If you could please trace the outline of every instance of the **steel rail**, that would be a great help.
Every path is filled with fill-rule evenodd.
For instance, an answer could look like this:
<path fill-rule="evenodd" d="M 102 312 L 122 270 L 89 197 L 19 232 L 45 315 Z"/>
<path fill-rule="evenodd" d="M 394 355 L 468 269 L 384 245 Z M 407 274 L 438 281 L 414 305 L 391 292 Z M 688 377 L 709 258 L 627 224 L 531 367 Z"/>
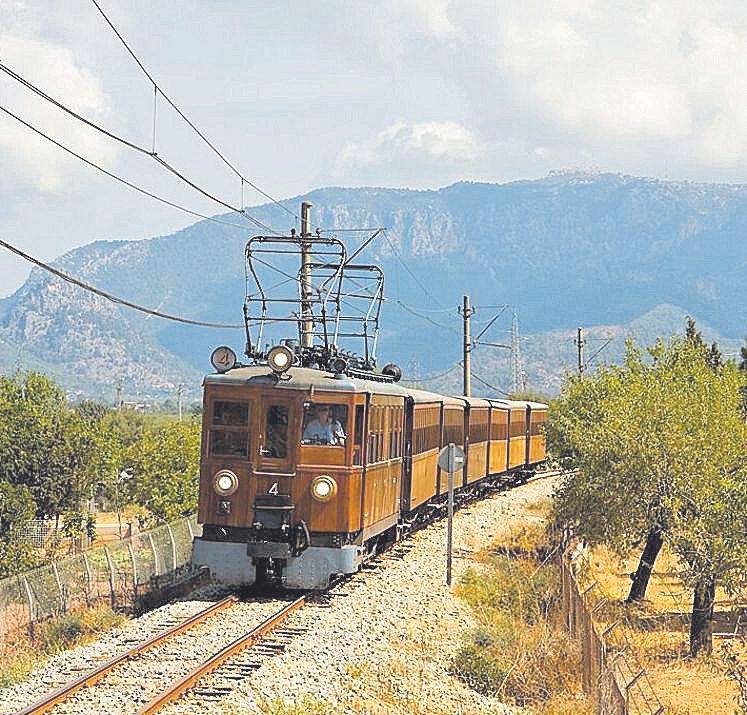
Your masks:
<path fill-rule="evenodd" d="M 280 625 L 290 614 L 304 605 L 306 596 L 304 595 L 289 604 L 256 627 L 227 645 L 203 663 L 155 697 L 138 711 L 138 715 L 150 715 L 159 711 L 168 704 L 175 701 L 192 688 L 201 679 L 215 670 L 228 660 L 243 650 L 254 645 L 260 640 Z"/>
<path fill-rule="evenodd" d="M 122 654 L 115 656 L 97 667 L 87 672 L 78 678 L 50 692 L 42 698 L 24 709 L 17 712 L 13 715 L 36 715 L 48 712 L 57 705 L 63 702 L 75 693 L 83 688 L 95 685 L 119 665 L 159 644 L 166 639 L 179 634 L 197 625 L 213 615 L 233 605 L 238 601 L 238 597 L 231 595 L 217 602 L 180 623 L 136 645 Z"/>

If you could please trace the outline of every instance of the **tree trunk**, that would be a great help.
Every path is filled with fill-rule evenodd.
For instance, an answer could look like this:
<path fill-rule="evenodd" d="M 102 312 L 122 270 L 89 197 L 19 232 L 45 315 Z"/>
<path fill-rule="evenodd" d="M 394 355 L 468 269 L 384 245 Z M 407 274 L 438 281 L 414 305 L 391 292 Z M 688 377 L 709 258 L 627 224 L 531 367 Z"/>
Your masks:
<path fill-rule="evenodd" d="M 690 634 L 690 653 L 693 658 L 702 650 L 710 654 L 712 649 L 713 618 L 716 582 L 714 577 L 706 577 L 697 583 L 694 590 Z"/>
<path fill-rule="evenodd" d="M 634 575 L 629 595 L 626 600 L 628 604 L 638 601 L 644 598 L 654 564 L 663 544 L 663 536 L 660 526 L 655 526 L 649 532 L 647 536 L 645 547 L 639 561 L 637 569 Z"/>

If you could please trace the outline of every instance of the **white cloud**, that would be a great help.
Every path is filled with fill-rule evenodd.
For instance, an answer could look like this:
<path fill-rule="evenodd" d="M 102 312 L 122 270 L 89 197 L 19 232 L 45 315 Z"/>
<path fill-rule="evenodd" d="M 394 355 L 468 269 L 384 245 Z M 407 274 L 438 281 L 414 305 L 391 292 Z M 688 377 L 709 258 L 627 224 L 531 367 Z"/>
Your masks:
<path fill-rule="evenodd" d="M 691 169 L 698 166 L 704 171 L 747 163 L 747 96 L 742 69 L 747 63 L 747 5 L 729 0 L 688 4 L 675 0 L 620 2 L 616 0 L 527 0 L 520 4 L 506 0 L 478 0 L 471 2 L 408 0 L 406 12 L 392 9 L 399 51 L 389 53 L 398 71 L 408 63 L 415 68 L 428 63 L 429 74 L 449 78 L 452 88 L 468 101 L 471 116 L 460 115 L 486 148 L 508 140 L 548 148 L 552 154 L 569 163 L 585 151 L 613 169 L 660 172 L 657 158 L 663 154 Z"/>
<path fill-rule="evenodd" d="M 108 101 L 98 80 L 91 71 L 77 63 L 72 51 L 64 46 L 23 34 L 0 33 L 0 55 L 7 66 L 51 96 L 58 99 L 83 116 L 96 120 L 107 117 Z M 2 182 L 6 190 L 19 183 L 37 191 L 56 194 L 65 193 L 78 180 L 79 162 L 3 113 L 0 117 L 0 156 L 3 167 Z M 4 106 L 14 113 L 80 154 L 106 166 L 111 166 L 117 153 L 111 142 L 30 92 L 4 73 L 0 77 Z"/>
<path fill-rule="evenodd" d="M 478 151 L 478 143 L 468 128 L 454 121 L 429 121 L 412 123 L 397 122 L 364 141 L 350 141 L 345 144 L 337 162 L 338 173 L 348 179 L 355 177 L 381 183 L 379 177 L 389 177 L 389 181 L 406 179 L 420 184 L 423 178 L 428 177 L 428 182 L 448 180 L 468 170 Z"/>

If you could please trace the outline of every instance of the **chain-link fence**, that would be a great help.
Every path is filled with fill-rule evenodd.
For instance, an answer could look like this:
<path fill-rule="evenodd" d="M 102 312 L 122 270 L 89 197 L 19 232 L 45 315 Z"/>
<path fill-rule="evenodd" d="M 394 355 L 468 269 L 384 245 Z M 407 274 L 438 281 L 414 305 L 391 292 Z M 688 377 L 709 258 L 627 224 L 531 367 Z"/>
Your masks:
<path fill-rule="evenodd" d="M 192 516 L 169 524 L 165 524 L 102 547 L 98 547 L 56 561 L 21 575 L 0 580 L 0 643 L 24 627 L 33 632 L 33 627 L 38 621 L 60 615 L 74 608 L 105 601 L 115 607 L 131 607 L 145 594 L 176 582 L 190 572 L 193 537 L 199 533 L 196 517 Z"/>
<path fill-rule="evenodd" d="M 628 642 L 624 642 L 622 646 L 611 645 L 607 637 L 613 630 L 621 626 L 620 622 L 611 623 L 603 631 L 594 619 L 595 607 L 590 606 L 588 596 L 594 584 L 584 590 L 579 584 L 574 569 L 574 558 L 565 552 L 560 559 L 560 566 L 563 619 L 571 633 L 582 645 L 583 683 L 584 691 L 596 700 L 598 715 L 661 715 L 665 710 L 652 688 L 646 673 Z"/>

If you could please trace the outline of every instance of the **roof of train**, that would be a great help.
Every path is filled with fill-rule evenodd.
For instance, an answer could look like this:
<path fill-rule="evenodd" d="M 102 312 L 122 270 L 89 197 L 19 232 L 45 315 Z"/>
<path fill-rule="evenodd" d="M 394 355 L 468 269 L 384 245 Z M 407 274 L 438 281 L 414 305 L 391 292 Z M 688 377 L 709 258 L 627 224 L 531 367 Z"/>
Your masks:
<path fill-rule="evenodd" d="M 513 407 L 530 405 L 537 408 L 547 408 L 539 403 L 531 403 L 500 400 L 447 396 L 414 388 L 410 388 L 397 383 L 381 382 L 342 375 L 338 375 L 318 369 L 299 367 L 292 367 L 279 380 L 267 365 L 236 367 L 224 373 L 207 374 L 204 379 L 205 384 L 251 384 L 257 386 L 274 386 L 280 389 L 308 389 L 312 387 L 316 390 L 344 392 L 366 392 L 377 394 L 411 397 L 417 403 L 441 402 L 448 404 L 463 406 L 466 402 L 474 407 L 485 406 L 491 403 L 501 403 L 508 407 Z"/>

